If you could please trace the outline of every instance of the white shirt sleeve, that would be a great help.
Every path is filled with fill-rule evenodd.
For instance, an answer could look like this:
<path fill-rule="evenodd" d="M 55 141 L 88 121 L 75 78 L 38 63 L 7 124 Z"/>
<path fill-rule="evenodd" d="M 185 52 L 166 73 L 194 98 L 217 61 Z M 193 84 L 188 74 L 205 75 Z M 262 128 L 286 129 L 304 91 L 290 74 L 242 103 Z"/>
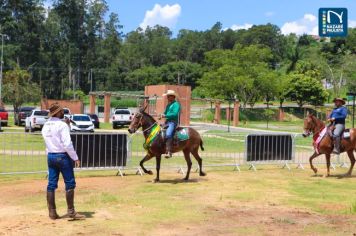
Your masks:
<path fill-rule="evenodd" d="M 65 150 L 72 160 L 74 161 L 78 160 L 78 157 L 76 151 L 75 151 L 71 140 L 69 128 L 66 124 L 62 123 L 64 124 L 60 131 L 60 132 L 62 139 L 63 146 Z"/>

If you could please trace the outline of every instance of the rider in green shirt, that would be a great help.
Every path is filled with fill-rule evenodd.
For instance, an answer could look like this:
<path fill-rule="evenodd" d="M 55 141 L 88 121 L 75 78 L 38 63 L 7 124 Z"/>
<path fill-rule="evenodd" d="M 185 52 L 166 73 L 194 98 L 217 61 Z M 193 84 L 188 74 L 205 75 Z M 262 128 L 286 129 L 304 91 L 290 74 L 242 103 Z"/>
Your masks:
<path fill-rule="evenodd" d="M 168 127 L 166 133 L 166 152 L 168 155 L 167 154 L 166 158 L 170 158 L 172 155 L 172 148 L 173 138 L 174 132 L 179 123 L 179 119 L 180 109 L 181 109 L 180 105 L 176 100 L 177 94 L 172 90 L 168 90 L 167 93 L 163 94 L 163 96 L 167 96 L 168 101 L 168 105 L 166 107 L 164 114 L 162 114 L 162 117 L 166 119 L 166 122 L 165 122 Z"/>

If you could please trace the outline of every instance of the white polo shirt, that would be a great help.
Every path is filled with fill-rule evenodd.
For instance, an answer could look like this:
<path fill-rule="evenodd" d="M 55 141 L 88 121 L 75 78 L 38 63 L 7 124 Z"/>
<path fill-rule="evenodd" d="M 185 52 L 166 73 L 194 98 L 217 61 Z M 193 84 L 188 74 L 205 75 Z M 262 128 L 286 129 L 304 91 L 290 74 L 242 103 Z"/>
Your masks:
<path fill-rule="evenodd" d="M 42 135 L 45 141 L 46 145 L 46 153 L 67 153 L 73 161 L 79 160 L 77 154 L 73 146 L 70 135 L 70 131 L 68 125 L 60 119 L 56 117 L 51 117 L 44 125 L 42 131 Z"/>

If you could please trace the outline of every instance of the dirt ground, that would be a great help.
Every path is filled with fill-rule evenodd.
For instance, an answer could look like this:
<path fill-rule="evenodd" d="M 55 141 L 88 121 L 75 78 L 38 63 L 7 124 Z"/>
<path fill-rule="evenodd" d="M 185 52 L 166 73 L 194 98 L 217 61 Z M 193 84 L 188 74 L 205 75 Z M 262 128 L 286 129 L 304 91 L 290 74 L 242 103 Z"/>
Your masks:
<path fill-rule="evenodd" d="M 292 174 L 278 169 L 278 174 L 271 171 L 254 173 L 250 172 L 214 171 L 208 172 L 207 178 L 199 177 L 194 172 L 190 182 L 186 183 L 178 179 L 179 174 L 165 171 L 162 175 L 162 182 L 156 184 L 151 182 L 152 176 L 142 176 L 130 175 L 123 178 L 110 176 L 99 176 L 93 177 L 81 176 L 77 177 L 77 210 L 86 215 L 87 219 L 79 221 L 69 221 L 68 219 L 50 220 L 47 216 L 45 197 L 46 180 L 35 177 L 22 178 L 15 180 L 7 178 L 0 182 L 0 235 L 356 235 L 356 214 L 344 212 L 349 206 L 342 204 L 332 204 L 335 195 L 326 196 L 326 202 L 321 202 L 318 209 L 308 205 L 308 198 L 297 198 L 289 188 L 294 178 L 301 177 L 306 181 L 327 184 L 329 180 L 331 184 L 344 181 L 352 185 L 356 184 L 355 177 L 347 180 L 327 179 L 314 179 L 306 172 L 300 172 Z M 61 184 L 57 193 L 57 209 L 60 215 L 65 215 L 65 206 L 63 184 Z M 272 182 L 262 182 L 255 186 L 249 186 L 252 180 L 255 185 L 261 177 L 273 179 L 281 178 Z M 294 203 L 305 201 L 302 205 Z M 350 197 L 355 199 L 355 195 Z M 287 178 L 283 178 L 287 174 Z"/>

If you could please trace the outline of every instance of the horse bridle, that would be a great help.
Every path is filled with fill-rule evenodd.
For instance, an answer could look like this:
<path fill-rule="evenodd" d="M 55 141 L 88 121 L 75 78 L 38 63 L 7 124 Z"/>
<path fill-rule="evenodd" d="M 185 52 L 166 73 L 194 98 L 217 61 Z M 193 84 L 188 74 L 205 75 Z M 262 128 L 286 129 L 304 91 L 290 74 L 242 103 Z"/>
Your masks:
<path fill-rule="evenodd" d="M 144 130 L 143 129 L 143 133 L 144 133 L 150 129 L 156 124 L 158 123 L 156 122 L 153 123 L 153 124 Z M 143 114 L 142 113 L 138 113 L 141 115 L 139 122 L 138 122 L 141 126 L 142 128 L 143 126 L 142 122 Z"/>
<path fill-rule="evenodd" d="M 308 129 L 309 133 L 313 133 L 313 135 L 315 135 L 321 132 L 325 127 L 326 126 L 321 127 L 317 132 L 314 132 L 310 129 L 312 128 Z M 312 116 L 311 119 L 315 125 L 316 126 L 315 122 L 316 124 L 316 122 L 314 118 Z"/>

